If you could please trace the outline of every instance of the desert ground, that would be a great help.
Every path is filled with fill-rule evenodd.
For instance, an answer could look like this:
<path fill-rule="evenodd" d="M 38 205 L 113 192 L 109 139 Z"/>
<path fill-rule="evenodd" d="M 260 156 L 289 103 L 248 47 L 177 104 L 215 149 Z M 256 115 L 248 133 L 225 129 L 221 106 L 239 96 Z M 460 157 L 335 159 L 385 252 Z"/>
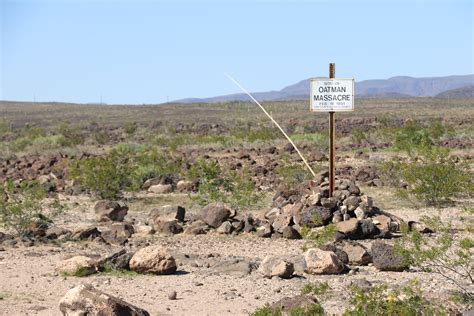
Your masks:
<path fill-rule="evenodd" d="M 337 195 L 328 196 L 328 119 L 325 113 L 310 113 L 307 101 L 263 102 L 266 108 L 290 135 L 317 174 L 316 178 L 311 175 L 294 149 L 255 105 L 243 102 L 207 104 L 121 105 L 80 105 L 76 104 L 0 102 L 0 179 L 4 185 L 0 219 L 0 315 L 94 315 L 99 299 L 74 297 L 72 303 L 63 297 L 73 288 L 85 284 L 155 315 L 273 315 L 264 306 L 288 313 L 295 306 L 303 309 L 290 315 L 361 315 L 381 312 L 373 309 L 376 300 L 391 305 L 417 307 L 402 315 L 427 314 L 424 308 L 429 305 L 434 314 L 470 315 L 474 309 L 473 258 L 474 200 L 472 179 L 474 151 L 474 99 L 417 98 L 413 99 L 364 99 L 356 101 L 355 112 L 337 113 Z M 380 286 L 387 286 L 373 301 L 357 298 L 354 287 L 367 294 Z M 25 204 L 29 191 L 35 184 L 45 192 L 39 199 L 31 195 L 31 204 Z M 407 236 L 416 236 L 427 242 L 418 251 Z M 405 287 L 422 291 L 409 301 Z M 308 310 L 309 299 L 322 308 L 317 312 Z M 420 258 L 416 256 L 430 249 L 442 249 Z M 298 303 L 282 303 L 281 299 L 297 297 Z M 400 245 L 406 246 L 407 253 L 398 251 Z M 424 217 L 440 219 L 435 224 Z M 387 315 L 401 315 L 398 310 Z M 424 173 L 415 173 L 427 166 Z"/>

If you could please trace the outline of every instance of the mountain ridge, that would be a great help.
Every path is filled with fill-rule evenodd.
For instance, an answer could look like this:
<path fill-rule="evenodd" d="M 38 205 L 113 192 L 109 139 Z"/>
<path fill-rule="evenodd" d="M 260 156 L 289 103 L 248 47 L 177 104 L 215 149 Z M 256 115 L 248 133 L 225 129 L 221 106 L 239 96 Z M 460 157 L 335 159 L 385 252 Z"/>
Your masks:
<path fill-rule="evenodd" d="M 398 98 L 421 97 L 436 97 L 446 91 L 457 89 L 474 85 L 474 74 L 466 75 L 455 75 L 439 77 L 422 77 L 398 76 L 391 77 L 387 79 L 373 79 L 356 82 L 355 87 L 355 93 L 358 98 Z M 278 90 L 265 91 L 251 93 L 257 100 L 268 101 L 297 100 L 309 99 L 309 80 L 313 78 L 307 78 Z M 243 93 L 230 94 L 206 98 L 188 98 L 175 101 L 173 102 L 188 103 L 214 103 L 232 101 L 246 101 L 249 99 L 247 95 Z M 315 77 L 318 78 L 327 78 L 325 77 Z"/>

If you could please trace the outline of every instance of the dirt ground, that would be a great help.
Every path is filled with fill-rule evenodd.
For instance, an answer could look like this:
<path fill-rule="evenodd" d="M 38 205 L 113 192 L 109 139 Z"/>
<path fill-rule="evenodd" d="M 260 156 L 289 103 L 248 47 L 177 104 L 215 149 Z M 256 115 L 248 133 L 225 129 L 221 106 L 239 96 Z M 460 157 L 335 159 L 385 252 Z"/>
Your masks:
<path fill-rule="evenodd" d="M 332 290 L 322 305 L 329 314 L 341 314 L 348 303 L 350 285 L 368 281 L 374 284 L 383 282 L 394 288 L 402 287 L 417 278 L 425 295 L 429 298 L 447 298 L 455 286 L 439 275 L 412 271 L 400 272 L 380 272 L 372 266 L 361 266 L 357 272 L 343 275 L 321 276 L 302 274 L 290 279 L 264 278 L 255 270 L 249 275 L 218 273 L 213 269 L 214 265 L 231 257 L 239 257 L 259 263 L 266 255 L 296 255 L 302 253 L 303 240 L 268 239 L 246 234 L 224 236 L 213 232 L 206 235 L 191 236 L 183 234 L 170 236 L 156 235 L 132 238 L 127 247 L 136 248 L 149 244 L 164 246 L 172 251 L 178 263 L 178 273 L 173 275 L 122 275 L 101 273 L 86 277 L 65 277 L 55 272 L 55 267 L 61 260 L 77 255 L 100 257 L 121 249 L 121 246 L 109 246 L 91 241 L 71 241 L 50 245 L 6 247 L 0 253 L 0 315 L 61 315 L 57 304 L 67 290 L 82 283 L 88 283 L 107 293 L 121 298 L 130 303 L 145 309 L 152 315 L 246 315 L 266 303 L 272 303 L 283 297 L 298 294 L 306 283 L 327 280 Z M 69 228 L 91 225 L 93 221 L 93 203 L 87 196 L 77 197 L 68 197 L 70 205 L 76 205 L 58 219 L 57 224 Z M 405 219 L 417 219 L 421 214 L 434 212 L 430 209 L 401 208 L 390 212 Z M 147 209 L 134 210 L 133 204 L 127 218 L 139 220 L 147 215 Z M 458 214 L 461 209 L 451 208 L 439 213 L 445 218 Z M 168 296 L 171 291 L 177 291 L 177 300 L 169 300 Z M 367 246 L 371 241 L 363 241 Z"/>

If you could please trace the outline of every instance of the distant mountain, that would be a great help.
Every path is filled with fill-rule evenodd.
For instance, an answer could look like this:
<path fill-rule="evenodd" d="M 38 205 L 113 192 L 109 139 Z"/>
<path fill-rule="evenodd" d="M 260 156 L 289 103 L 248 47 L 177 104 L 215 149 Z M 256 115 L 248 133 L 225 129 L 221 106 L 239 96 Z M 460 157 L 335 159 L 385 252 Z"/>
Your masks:
<path fill-rule="evenodd" d="M 467 86 L 459 88 L 448 90 L 443 92 L 436 95 L 437 98 L 474 98 L 474 85 L 469 85 L 471 86 Z"/>
<path fill-rule="evenodd" d="M 360 98 L 396 98 L 419 97 L 432 97 L 437 96 L 445 91 L 474 86 L 474 75 L 461 75 L 457 76 L 437 77 L 416 78 L 405 76 L 399 76 L 386 79 L 367 80 L 356 82 L 355 89 L 356 96 Z M 258 100 L 268 101 L 287 100 L 303 100 L 309 98 L 309 78 L 294 84 L 277 91 L 261 92 L 256 92 L 251 94 Z M 200 98 L 190 98 L 177 101 L 184 103 L 195 103 L 200 102 L 209 103 L 233 101 L 245 101 L 249 100 L 248 96 L 242 93 L 234 94 L 198 99 Z"/>

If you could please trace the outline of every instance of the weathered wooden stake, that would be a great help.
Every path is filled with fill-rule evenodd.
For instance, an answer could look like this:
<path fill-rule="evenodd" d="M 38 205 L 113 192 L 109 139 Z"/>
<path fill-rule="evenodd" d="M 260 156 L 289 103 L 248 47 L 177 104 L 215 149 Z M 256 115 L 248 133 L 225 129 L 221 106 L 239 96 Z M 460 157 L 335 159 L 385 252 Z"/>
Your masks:
<path fill-rule="evenodd" d="M 329 172 L 329 196 L 332 197 L 335 189 L 335 174 L 336 170 L 335 165 L 335 138 L 336 134 L 335 127 L 336 129 L 335 122 L 335 111 L 331 111 L 329 114 Z M 329 78 L 334 80 L 335 76 L 335 63 L 329 63 Z"/>

